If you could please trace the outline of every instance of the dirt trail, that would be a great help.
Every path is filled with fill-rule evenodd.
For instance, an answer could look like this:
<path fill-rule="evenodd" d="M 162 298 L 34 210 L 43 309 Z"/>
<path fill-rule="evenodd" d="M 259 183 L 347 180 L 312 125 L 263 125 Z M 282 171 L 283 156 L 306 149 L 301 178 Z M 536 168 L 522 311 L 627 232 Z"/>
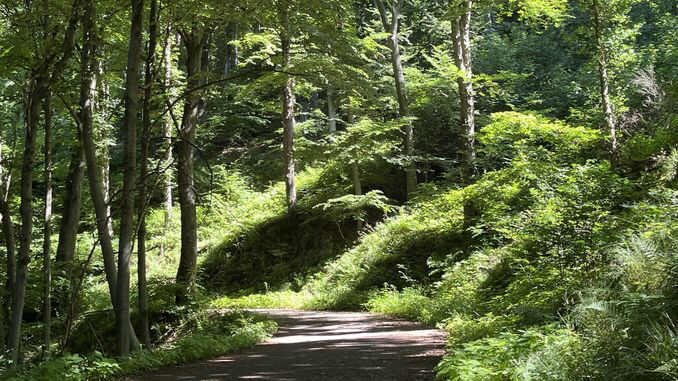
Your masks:
<path fill-rule="evenodd" d="M 361 381 L 367 380 L 392 381 L 434 381 L 433 369 L 444 352 L 445 337 L 441 331 L 430 329 L 405 321 L 388 319 L 364 313 L 316 312 L 285 310 L 254 310 L 259 313 L 266 314 L 279 323 L 281 329 L 274 338 L 249 350 L 228 356 L 192 364 L 166 368 L 132 379 L 136 381 L 203 380 L 259 380 L 282 381 Z"/>

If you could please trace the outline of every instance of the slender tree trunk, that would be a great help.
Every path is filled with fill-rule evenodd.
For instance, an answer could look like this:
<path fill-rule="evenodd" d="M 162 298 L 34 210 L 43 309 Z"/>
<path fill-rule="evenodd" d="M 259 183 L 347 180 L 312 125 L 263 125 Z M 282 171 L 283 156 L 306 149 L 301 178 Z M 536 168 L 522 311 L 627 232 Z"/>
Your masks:
<path fill-rule="evenodd" d="M 97 168 L 101 181 L 105 206 L 107 228 L 111 237 L 114 236 L 112 221 L 111 207 L 111 198 L 112 176 L 110 162 L 110 145 L 109 141 L 111 137 L 107 126 L 95 126 L 94 134 L 96 141 L 101 143 L 96 152 Z M 105 67 L 101 60 L 95 59 L 96 74 L 93 80 L 92 91 L 93 113 L 97 108 L 97 101 L 95 96 L 97 93 L 97 85 L 101 85 L 99 99 L 99 110 L 105 120 L 109 120 L 113 117 L 112 113 L 102 105 L 110 103 L 110 93 L 108 83 L 103 79 Z"/>
<path fill-rule="evenodd" d="M 383 0 L 374 0 L 379 12 L 385 32 L 390 33 L 388 43 L 391 50 L 391 61 L 394 74 L 396 93 L 399 106 L 399 113 L 401 118 L 409 117 L 409 105 L 399 43 L 399 18 L 403 3 L 403 0 L 394 0 L 391 7 L 391 21 L 388 20 L 388 13 L 384 4 Z M 406 174 L 406 192 L 407 198 L 416 189 L 417 183 L 416 163 L 412 162 L 412 158 L 414 154 L 414 134 L 412 122 L 407 122 L 403 128 L 404 136 L 404 150 L 406 155 L 410 158 L 405 170 Z"/>
<path fill-rule="evenodd" d="M 13 364 L 17 364 L 19 358 L 21 335 L 21 329 L 25 299 L 25 292 L 28 275 L 28 265 L 30 261 L 32 252 L 31 247 L 32 242 L 33 192 L 32 185 L 37 133 L 41 102 L 49 93 L 50 84 L 55 82 L 65 68 L 75 47 L 75 36 L 79 19 L 78 15 L 82 0 L 73 0 L 70 17 L 63 36 L 63 41 L 59 55 L 51 56 L 47 59 L 39 59 L 37 65 L 31 73 L 26 101 L 26 114 L 25 121 L 26 135 L 24 143 L 24 153 L 21 184 L 21 215 L 22 223 L 19 254 L 17 260 L 16 280 L 12 305 L 12 313 L 8 335 L 8 346 Z"/>
<path fill-rule="evenodd" d="M 238 24 L 229 24 L 225 37 L 226 41 L 225 51 L 224 58 L 224 76 L 228 76 L 233 69 L 237 67 L 239 59 L 238 56 L 238 46 L 229 44 L 229 43 L 238 39 Z"/>
<path fill-rule="evenodd" d="M 197 257 L 197 231 L 196 198 L 194 186 L 194 144 L 200 106 L 201 93 L 193 90 L 186 98 L 183 112 L 182 123 L 178 138 L 178 186 L 181 215 L 181 255 L 176 280 L 177 285 L 176 294 L 176 304 L 181 305 L 187 304 L 192 293 L 196 275 Z M 191 89 L 196 88 L 200 85 L 200 73 L 205 32 L 195 29 L 182 34 L 182 40 L 186 48 L 187 87 Z"/>
<path fill-rule="evenodd" d="M 74 258 L 76 242 L 80 219 L 82 199 L 82 184 L 86 166 L 82 144 L 78 141 L 73 144 L 70 164 L 63 197 L 63 210 L 56 256 L 56 262 L 70 267 Z"/>
<path fill-rule="evenodd" d="M 96 147 L 93 128 L 94 96 L 96 89 L 96 79 L 95 72 L 98 65 L 96 57 L 96 46 L 94 30 L 94 23 L 95 11 L 93 2 L 89 2 L 85 9 L 85 14 L 83 18 L 84 42 L 81 55 L 81 66 L 80 107 L 79 120 L 81 125 L 82 143 L 86 164 L 90 192 L 95 209 L 97 230 L 103 256 L 105 272 L 113 306 L 117 306 L 117 272 L 111 234 L 109 227 L 109 218 L 107 210 L 107 202 L 104 195 L 104 186 L 97 160 Z"/>
<path fill-rule="evenodd" d="M 605 118 L 605 123 L 610 135 L 610 144 L 612 152 L 617 152 L 617 132 L 616 123 L 613 106 L 610 98 L 607 51 L 604 45 L 603 36 L 603 23 L 601 13 L 601 8 L 598 0 L 594 0 L 592 10 L 594 18 L 594 32 L 596 41 L 597 57 L 597 62 L 599 74 L 599 82 L 601 97 L 601 105 Z"/>
<path fill-rule="evenodd" d="M 163 235 L 167 235 L 172 215 L 173 205 L 172 186 L 173 172 L 171 168 L 172 158 L 172 123 L 170 114 L 165 116 L 163 123 L 164 149 L 164 188 L 164 222 Z M 164 77 L 163 90 L 165 95 L 169 95 L 171 92 L 173 60 L 172 57 L 171 29 L 168 27 L 166 38 L 163 49 L 164 67 Z M 164 256 L 165 252 L 164 240 L 161 241 L 160 248 L 161 256 Z"/>
<path fill-rule="evenodd" d="M 465 137 L 464 142 L 464 164 L 463 173 L 465 184 L 471 184 L 474 173 L 475 149 L 475 122 L 474 118 L 475 110 L 474 93 L 472 81 L 473 76 L 472 65 L 470 34 L 473 0 L 464 0 L 462 12 L 461 16 L 452 22 L 453 28 L 452 37 L 454 48 L 454 55 L 455 63 L 462 73 L 457 79 L 460 101 L 460 109 L 462 129 Z"/>
<path fill-rule="evenodd" d="M 53 191 L 52 187 L 53 155 L 52 124 L 52 109 L 50 95 L 48 94 L 43 102 L 44 126 L 44 157 L 45 187 L 43 239 L 43 304 L 42 309 L 44 328 L 43 359 L 48 359 L 50 356 L 51 332 L 51 269 L 50 258 L 51 254 L 52 216 L 52 203 Z"/>
<path fill-rule="evenodd" d="M 297 203 L 297 199 L 295 175 L 294 144 L 295 117 L 294 112 L 296 102 L 294 92 L 295 83 L 294 78 L 288 75 L 283 91 L 282 113 L 283 135 L 283 155 L 285 167 L 285 179 L 288 210 L 293 212 Z M 291 67 L 292 47 L 290 24 L 289 5 L 283 4 L 280 12 L 282 31 L 281 36 L 281 40 L 283 59 L 283 70 L 287 70 Z"/>
<path fill-rule="evenodd" d="M 0 316 L 3 320 L 0 324 L 2 344 L 0 348 L 4 348 L 8 341 L 7 331 L 9 327 L 5 324 L 9 321 L 13 295 L 16 278 L 16 245 L 14 229 L 11 212 L 8 203 L 12 169 L 11 165 L 7 165 L 0 175 L 0 214 L 2 235 L 7 254 L 6 261 L 6 279 L 3 292 L 1 293 L 2 297 L 0 309 Z M 0 167 L 7 159 L 0 157 Z M 0 153 L 2 149 L 0 146 Z"/>
<path fill-rule="evenodd" d="M 138 241 L 138 304 L 142 333 L 142 337 L 144 344 L 148 349 L 151 345 L 149 319 L 146 268 L 146 223 L 145 219 L 147 199 L 148 166 L 151 126 L 151 116 L 153 89 L 153 85 L 155 81 L 155 63 L 158 32 L 157 0 L 151 0 L 149 19 L 149 38 L 145 68 L 145 75 L 143 109 L 143 127 L 141 144 L 139 198 L 140 203 Z"/>
<path fill-rule="evenodd" d="M 119 239 L 118 260 L 117 293 L 118 301 L 117 328 L 118 351 L 121 356 L 129 355 L 130 348 L 130 306 L 129 299 L 130 277 L 130 260 L 133 246 L 135 195 L 137 162 L 137 123 L 140 57 L 142 38 L 144 0 L 132 0 L 132 15 L 127 67 L 125 123 L 123 133 L 124 138 L 123 147 L 125 164 L 123 178 L 123 188 L 121 200 L 121 213 Z"/>
<path fill-rule="evenodd" d="M 331 134 L 336 132 L 337 128 L 337 123 L 336 116 L 337 110 L 335 102 L 335 97 L 334 90 L 330 84 L 327 90 L 327 97 L 328 115 L 329 123 L 328 132 Z"/>
<path fill-rule="evenodd" d="M 8 336 L 8 346 L 11 352 L 11 358 L 14 364 L 18 363 L 23 313 L 25 298 L 25 293 L 28 277 L 28 265 L 30 261 L 32 252 L 31 248 L 33 221 L 33 190 L 32 186 L 38 125 L 40 114 L 40 105 L 48 91 L 46 74 L 40 74 L 31 80 L 26 106 L 25 133 L 21 185 L 21 201 L 20 212 L 22 221 L 19 252 L 17 260 L 16 278 L 12 303 L 12 313 Z"/>
<path fill-rule="evenodd" d="M 94 2 L 86 2 L 85 10 L 83 18 L 83 26 L 84 42 L 81 54 L 81 66 L 80 107 L 79 120 L 81 124 L 81 135 L 82 145 L 85 157 L 90 192 L 94 205 L 98 235 L 104 261 L 104 267 L 113 308 L 118 314 L 117 283 L 117 272 L 113 248 L 110 216 L 105 195 L 105 189 L 97 159 L 96 145 L 94 141 L 93 121 L 94 103 L 94 96 L 96 92 L 96 73 L 99 67 L 95 54 L 96 44 L 96 39 L 94 26 L 95 12 Z M 130 341 L 133 348 L 138 348 L 139 344 L 130 322 Z"/>
<path fill-rule="evenodd" d="M 457 78 L 460 102 L 460 113 L 461 125 L 464 136 L 462 179 L 465 184 L 472 184 L 475 172 L 475 122 L 474 118 L 475 110 L 474 93 L 472 81 L 473 77 L 472 67 L 471 44 L 470 36 L 473 0 L 464 0 L 461 5 L 460 16 L 452 22 L 452 41 L 454 49 L 454 60 L 462 75 Z M 466 200 L 463 207 L 464 215 L 463 227 L 466 234 L 466 252 L 470 251 L 472 239 L 470 228 L 475 222 L 477 218 L 478 210 L 471 200 Z"/>

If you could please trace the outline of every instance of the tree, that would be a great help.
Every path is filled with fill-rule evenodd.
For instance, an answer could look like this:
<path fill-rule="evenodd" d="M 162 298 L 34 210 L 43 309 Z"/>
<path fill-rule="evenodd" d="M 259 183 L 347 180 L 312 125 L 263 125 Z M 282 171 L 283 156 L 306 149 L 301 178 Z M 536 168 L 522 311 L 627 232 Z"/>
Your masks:
<path fill-rule="evenodd" d="M 283 145 L 283 153 L 285 172 L 285 181 L 288 210 L 292 211 L 296 207 L 297 199 L 295 175 L 294 148 L 294 141 L 295 119 L 294 113 L 295 105 L 294 87 L 295 83 L 294 79 L 291 75 L 287 74 L 283 90 L 282 103 Z M 290 17 L 291 7 L 289 3 L 284 1 L 279 2 L 280 22 L 280 37 L 282 54 L 283 58 L 282 67 L 283 71 L 289 71 L 291 67 L 292 51 L 292 47 L 291 22 Z"/>
<path fill-rule="evenodd" d="M 207 39 L 208 33 L 204 26 L 195 25 L 191 27 L 178 29 L 186 51 L 187 89 L 188 93 L 185 99 L 181 127 L 178 132 L 177 152 L 178 158 L 178 188 L 181 213 L 181 248 L 180 261 L 176 278 L 176 303 L 180 305 L 188 303 L 194 285 L 197 268 L 197 232 L 196 195 L 194 184 L 195 139 L 199 115 L 201 99 L 201 92 L 196 90 L 201 84 L 201 76 L 203 46 Z"/>
<path fill-rule="evenodd" d="M 128 355 L 130 348 L 130 305 L 129 301 L 130 261 L 133 246 L 135 199 L 137 155 L 137 122 L 140 56 L 142 39 L 144 0 L 132 0 L 132 7 L 130 37 L 127 66 L 125 121 L 123 130 L 124 138 L 124 155 L 125 163 L 121 201 L 121 216 L 119 238 L 117 289 L 118 304 L 117 327 L 118 351 L 121 356 Z"/>
<path fill-rule="evenodd" d="M 400 49 L 399 35 L 400 25 L 400 18 L 404 0 L 393 0 L 390 4 L 390 11 L 387 11 L 386 3 L 382 0 L 374 0 L 379 12 L 382 24 L 385 32 L 390 34 L 388 41 L 389 48 L 391 49 L 391 59 L 398 103 L 400 117 L 405 118 L 409 117 L 409 103 L 406 91 L 406 85 Z M 405 136 L 404 145 L 405 147 L 404 152 L 410 162 L 414 154 L 414 135 L 412 122 L 406 123 L 403 130 Z M 406 165 L 406 193 L 408 196 L 415 190 L 417 183 L 416 165 L 413 161 Z"/>
<path fill-rule="evenodd" d="M 83 47 L 81 51 L 80 70 L 80 94 L 78 119 L 81 129 L 81 140 L 86 162 L 90 193 L 94 205 L 98 238 L 104 261 L 105 273 L 112 305 L 118 322 L 119 307 L 118 307 L 119 299 L 117 295 L 118 289 L 118 272 L 116 266 L 110 227 L 110 216 L 107 205 L 104 188 L 104 183 L 101 178 L 101 172 L 97 161 L 96 148 L 94 141 L 93 115 L 94 111 L 94 95 L 96 91 L 96 75 L 99 65 L 96 57 L 97 43 L 95 29 L 96 10 L 94 2 L 86 2 L 83 14 Z M 128 317 L 127 321 L 130 328 L 128 332 L 132 347 L 138 347 L 138 341 Z"/>
<path fill-rule="evenodd" d="M 79 20 L 78 16 L 81 0 L 73 0 L 70 9 L 70 15 L 63 35 L 63 39 L 60 45 L 54 41 L 44 41 L 49 53 L 44 56 L 34 57 L 28 81 L 25 110 L 25 133 L 23 159 L 21 174 L 21 218 L 22 222 L 19 252 L 17 258 L 16 280 L 13 291 L 12 306 L 12 313 L 8 335 L 8 346 L 11 352 L 11 358 L 14 364 L 18 362 L 26 287 L 28 279 L 28 265 L 30 261 L 32 252 L 31 248 L 33 228 L 33 180 L 37 133 L 40 116 L 40 106 L 42 102 L 49 94 L 50 87 L 61 75 L 74 49 L 75 43 L 75 36 Z M 31 15 L 31 6 L 27 3 L 26 13 Z M 41 10 L 45 13 L 50 8 Z"/>
<path fill-rule="evenodd" d="M 139 227 L 137 239 L 138 245 L 137 249 L 138 255 L 137 269 L 138 275 L 138 297 L 139 313 L 141 317 L 141 324 L 143 343 L 149 348 L 151 344 L 150 336 L 146 270 L 146 212 L 148 200 L 148 165 L 151 127 L 151 113 L 154 106 L 152 98 L 156 72 L 155 66 L 158 32 L 158 0 L 151 0 L 149 19 L 149 36 L 145 68 L 144 83 L 143 114 L 140 163 L 140 181 L 138 193 L 139 207 L 138 223 Z"/>
<path fill-rule="evenodd" d="M 452 19 L 452 40 L 455 65 L 461 71 L 457 79 L 460 103 L 460 117 L 462 128 L 465 137 L 463 173 L 463 178 L 465 183 L 469 184 L 473 176 L 475 156 L 475 105 L 473 85 L 473 78 L 471 48 L 471 22 L 473 5 L 473 0 L 464 0 L 457 11 L 459 15 Z"/>
<path fill-rule="evenodd" d="M 43 101 L 44 131 L 44 163 L 45 189 L 44 208 L 43 231 L 43 303 L 42 310 L 44 326 L 43 358 L 49 358 L 50 354 L 51 334 L 51 262 L 52 210 L 52 199 L 53 191 L 52 187 L 53 165 L 52 111 L 51 100 L 51 93 Z"/>

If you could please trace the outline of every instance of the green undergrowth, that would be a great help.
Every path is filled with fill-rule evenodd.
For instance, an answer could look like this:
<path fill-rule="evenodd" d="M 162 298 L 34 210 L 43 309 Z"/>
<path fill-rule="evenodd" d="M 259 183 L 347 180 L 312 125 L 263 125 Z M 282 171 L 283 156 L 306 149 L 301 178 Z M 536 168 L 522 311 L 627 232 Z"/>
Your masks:
<path fill-rule="evenodd" d="M 603 135 L 597 130 L 570 126 L 535 115 L 510 112 L 495 114 L 479 134 L 479 175 L 473 186 L 461 187 L 450 184 L 422 184 L 417 195 L 397 213 L 363 232 L 355 245 L 310 277 L 300 279 L 298 289 L 220 298 L 211 302 L 214 307 L 287 308 L 345 310 L 363 310 L 415 320 L 444 329 L 449 333 L 449 353 L 437 367 L 438 379 L 459 381 L 570 380 L 678 380 L 678 302 L 678 258 L 677 223 L 678 197 L 675 192 L 677 154 L 660 154 L 666 145 L 647 148 L 664 158 L 658 170 L 640 178 L 619 169 L 635 167 L 622 156 L 614 166 L 610 163 Z M 464 206 L 477 212 L 465 221 Z M 259 272 L 261 268 L 241 268 L 248 275 Z"/>
<path fill-rule="evenodd" d="M 312 295 L 302 291 L 297 292 L 289 290 L 284 291 L 273 291 L 265 293 L 244 295 L 239 297 L 235 296 L 222 296 L 214 299 L 208 304 L 212 308 L 219 309 L 242 308 L 254 309 L 258 308 L 291 309 L 313 309 L 307 304 L 312 297 Z"/>
<path fill-rule="evenodd" d="M 249 209 L 231 220 L 239 226 L 221 237 L 221 243 L 208 251 L 200 268 L 201 283 L 210 289 L 225 292 L 280 290 L 299 290 L 309 275 L 320 270 L 327 261 L 336 258 L 355 242 L 358 236 L 357 221 L 368 221 L 377 219 L 390 210 L 388 200 L 379 192 L 370 192 L 362 196 L 345 196 L 345 185 L 338 170 L 330 166 L 322 170 L 308 168 L 297 177 L 299 200 L 294 212 L 288 213 L 284 197 L 284 187 L 282 183 L 275 185 L 257 197 L 270 201 L 259 204 L 247 203 Z"/>
<path fill-rule="evenodd" d="M 156 368 L 211 358 L 250 347 L 268 338 L 277 331 L 277 323 L 252 314 L 237 311 L 227 313 L 201 312 L 183 320 L 160 345 L 153 350 L 144 350 L 134 353 L 129 357 L 119 359 L 109 358 L 98 352 L 88 355 L 66 354 L 41 363 L 36 366 L 27 366 L 0 375 L 3 380 L 14 381 L 40 381 L 55 380 L 82 381 L 112 380 L 125 376 L 137 374 Z"/>

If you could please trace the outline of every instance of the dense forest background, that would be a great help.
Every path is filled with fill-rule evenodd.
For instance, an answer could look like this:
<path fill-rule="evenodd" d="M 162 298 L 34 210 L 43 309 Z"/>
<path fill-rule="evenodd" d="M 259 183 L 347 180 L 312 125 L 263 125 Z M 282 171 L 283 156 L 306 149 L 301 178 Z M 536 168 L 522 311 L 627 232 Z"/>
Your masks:
<path fill-rule="evenodd" d="M 0 377 L 11 379 L 108 379 L 155 367 L 215 356 L 257 343 L 275 331 L 274 324 L 238 308 L 265 307 L 372 311 L 437 325 L 449 332 L 448 353 L 436 370 L 442 380 L 678 380 L 678 4 L 673 0 L 362 0 L 245 0 L 237 2 L 182 0 L 0 0 L 0 280 Z"/>

